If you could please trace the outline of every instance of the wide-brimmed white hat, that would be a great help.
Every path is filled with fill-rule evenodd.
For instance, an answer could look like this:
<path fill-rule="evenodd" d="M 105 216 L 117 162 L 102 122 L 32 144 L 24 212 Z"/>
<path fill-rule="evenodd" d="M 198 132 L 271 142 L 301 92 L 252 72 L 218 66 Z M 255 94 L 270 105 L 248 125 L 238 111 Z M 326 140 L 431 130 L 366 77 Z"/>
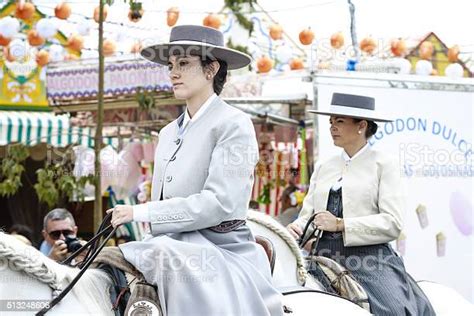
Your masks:
<path fill-rule="evenodd" d="M 141 56 L 153 62 L 164 65 L 168 65 L 168 59 L 170 55 L 194 55 L 208 57 L 212 60 L 220 60 L 226 62 L 229 70 L 237 69 L 249 65 L 251 61 L 251 57 L 241 52 L 224 46 L 224 38 L 222 32 L 212 28 L 195 25 L 182 25 L 174 27 L 171 31 L 169 42 L 152 45 L 145 48 L 141 51 Z"/>
<path fill-rule="evenodd" d="M 338 93 L 333 93 L 332 99 L 329 111 L 308 110 L 308 112 L 317 114 L 333 116 L 343 116 L 361 119 L 363 119 L 381 122 L 389 122 L 394 121 L 383 114 L 375 112 L 375 99 L 371 97 L 357 95 Z"/>

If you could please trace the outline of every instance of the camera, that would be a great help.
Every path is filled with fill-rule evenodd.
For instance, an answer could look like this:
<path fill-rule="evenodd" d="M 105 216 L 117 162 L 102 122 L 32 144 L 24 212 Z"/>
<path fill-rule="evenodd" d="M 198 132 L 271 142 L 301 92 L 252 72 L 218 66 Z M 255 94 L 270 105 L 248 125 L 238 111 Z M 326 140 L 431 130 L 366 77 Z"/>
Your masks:
<path fill-rule="evenodd" d="M 65 242 L 69 253 L 73 253 L 82 247 L 82 246 L 80 242 L 77 237 L 70 236 L 66 236 Z"/>

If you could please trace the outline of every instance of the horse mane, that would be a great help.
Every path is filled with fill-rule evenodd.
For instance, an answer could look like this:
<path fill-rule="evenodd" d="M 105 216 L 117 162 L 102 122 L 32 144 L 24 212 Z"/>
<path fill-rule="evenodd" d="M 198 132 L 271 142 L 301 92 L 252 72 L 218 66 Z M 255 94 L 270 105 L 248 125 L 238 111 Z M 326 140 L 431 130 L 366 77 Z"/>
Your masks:
<path fill-rule="evenodd" d="M 22 243 L 17 239 L 0 231 L 0 261 L 5 259 L 19 270 L 43 283 L 47 284 L 54 290 L 64 289 L 77 274 L 80 270 L 59 264 L 46 256 L 33 247 Z M 94 306 L 100 306 L 105 314 L 110 313 L 110 311 L 104 303 L 109 301 L 108 292 L 107 288 L 111 283 L 109 278 L 104 271 L 93 269 L 86 271 L 78 282 L 73 288 L 72 291 L 80 302 L 90 302 L 84 305 L 89 309 Z M 97 309 L 90 312 L 97 313 Z"/>
<path fill-rule="evenodd" d="M 287 230 L 284 226 L 271 217 L 263 213 L 257 211 L 249 210 L 247 219 L 263 226 L 279 236 L 288 246 L 295 257 L 296 257 L 298 273 L 298 279 L 302 285 L 304 284 L 308 275 L 308 273 L 305 267 L 305 262 L 304 258 L 296 241 Z"/>

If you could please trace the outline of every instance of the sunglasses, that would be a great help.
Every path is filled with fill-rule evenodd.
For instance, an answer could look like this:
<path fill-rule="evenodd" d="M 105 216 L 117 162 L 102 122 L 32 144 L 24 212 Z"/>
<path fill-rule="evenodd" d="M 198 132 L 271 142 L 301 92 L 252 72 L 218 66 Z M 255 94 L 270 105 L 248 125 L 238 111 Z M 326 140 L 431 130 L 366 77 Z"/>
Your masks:
<path fill-rule="evenodd" d="M 55 230 L 57 231 L 52 231 L 48 233 L 51 238 L 55 240 L 58 240 L 62 234 L 65 238 L 66 237 L 73 234 L 73 231 L 71 230 Z"/>

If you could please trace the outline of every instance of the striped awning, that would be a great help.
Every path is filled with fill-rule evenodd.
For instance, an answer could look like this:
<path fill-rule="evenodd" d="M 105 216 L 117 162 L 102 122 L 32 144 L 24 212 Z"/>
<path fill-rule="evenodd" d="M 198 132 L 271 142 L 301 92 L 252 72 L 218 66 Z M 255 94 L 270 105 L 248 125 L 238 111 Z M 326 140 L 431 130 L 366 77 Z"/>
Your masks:
<path fill-rule="evenodd" d="M 83 127 L 71 126 L 68 115 L 54 115 L 53 113 L 45 112 L 9 111 L 0 111 L 0 147 L 12 143 L 22 143 L 28 146 L 32 146 L 41 143 L 46 143 L 56 147 L 64 147 L 71 144 L 77 144 L 92 147 L 94 146 L 94 141 L 95 129 L 88 127 Z M 104 137 L 104 143 L 109 144 L 115 147 L 119 144 L 117 138 Z"/>

